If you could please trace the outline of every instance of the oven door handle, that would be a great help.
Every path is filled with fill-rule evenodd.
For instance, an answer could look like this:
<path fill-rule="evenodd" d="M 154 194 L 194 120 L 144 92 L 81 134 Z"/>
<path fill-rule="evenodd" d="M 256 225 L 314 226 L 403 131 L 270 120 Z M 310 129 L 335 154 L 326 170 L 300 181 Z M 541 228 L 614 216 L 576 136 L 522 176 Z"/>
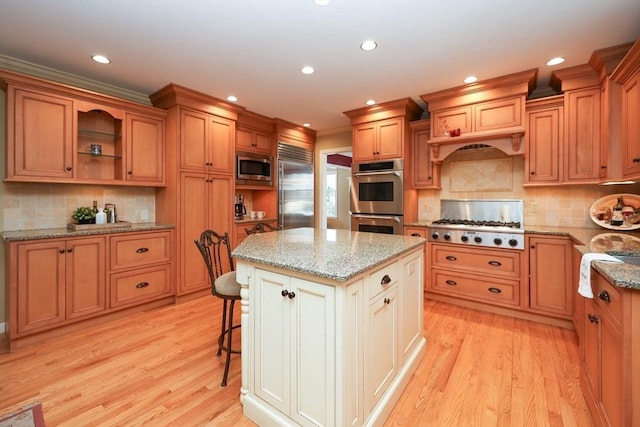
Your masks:
<path fill-rule="evenodd" d="M 368 172 L 354 173 L 353 176 L 356 177 L 362 177 L 378 175 L 394 175 L 400 177 L 400 172 L 398 171 L 382 171 L 380 172 Z"/>
<path fill-rule="evenodd" d="M 400 218 L 397 216 L 392 216 L 372 215 L 368 215 L 352 214 L 352 217 L 356 218 L 375 219 L 392 220 L 398 223 L 400 223 Z"/>

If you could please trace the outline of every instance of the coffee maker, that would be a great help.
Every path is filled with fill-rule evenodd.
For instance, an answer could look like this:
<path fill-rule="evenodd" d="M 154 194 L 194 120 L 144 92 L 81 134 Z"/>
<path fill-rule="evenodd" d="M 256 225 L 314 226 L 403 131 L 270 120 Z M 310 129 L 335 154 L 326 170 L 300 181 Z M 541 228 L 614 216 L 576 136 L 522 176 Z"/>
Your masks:
<path fill-rule="evenodd" d="M 247 213 L 246 208 L 244 205 L 244 195 L 240 194 L 236 194 L 235 197 L 235 203 L 234 208 L 235 216 L 235 220 L 242 220 Z"/>

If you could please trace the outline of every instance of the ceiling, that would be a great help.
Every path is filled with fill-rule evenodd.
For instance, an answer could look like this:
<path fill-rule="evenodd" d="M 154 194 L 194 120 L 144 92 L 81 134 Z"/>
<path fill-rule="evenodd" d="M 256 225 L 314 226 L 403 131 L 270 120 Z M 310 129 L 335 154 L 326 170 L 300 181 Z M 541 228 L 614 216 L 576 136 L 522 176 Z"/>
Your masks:
<path fill-rule="evenodd" d="M 367 98 L 382 102 L 408 97 L 420 102 L 420 95 L 460 85 L 464 77 L 473 73 L 482 80 L 539 67 L 538 90 L 545 89 L 552 69 L 544 63 L 553 56 L 564 56 L 567 60 L 556 69 L 586 63 L 594 50 L 636 40 L 640 35 L 640 0 L 333 0 L 325 7 L 308 0 L 0 0 L 0 55 L 26 61 L 148 95 L 172 82 L 223 99 L 232 94 L 239 98 L 238 104 L 257 113 L 301 124 L 307 122 L 321 134 L 347 128 L 351 123 L 341 112 L 362 107 Z M 375 39 L 379 48 L 369 53 L 358 48 L 364 39 Z M 95 64 L 89 57 L 98 52 L 112 59 L 110 65 Z M 299 71 L 308 64 L 317 70 L 313 75 L 304 75 Z"/>

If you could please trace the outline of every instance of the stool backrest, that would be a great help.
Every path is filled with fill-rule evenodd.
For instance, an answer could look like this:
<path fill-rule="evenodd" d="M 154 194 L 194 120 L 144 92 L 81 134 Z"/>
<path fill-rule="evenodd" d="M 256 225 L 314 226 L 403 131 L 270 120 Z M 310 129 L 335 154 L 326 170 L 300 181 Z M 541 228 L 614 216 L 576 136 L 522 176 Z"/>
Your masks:
<path fill-rule="evenodd" d="M 207 267 L 208 272 L 213 295 L 216 296 L 214 283 L 216 279 L 226 272 L 235 270 L 234 268 L 229 241 L 229 237 L 227 232 L 221 235 L 211 230 L 206 230 L 201 233 L 199 240 L 193 240 L 202 256 Z"/>
<path fill-rule="evenodd" d="M 257 223 L 250 229 L 245 228 L 247 235 L 264 233 L 277 230 L 278 229 L 274 227 L 267 223 L 262 222 L 258 222 L 260 223 Z"/>

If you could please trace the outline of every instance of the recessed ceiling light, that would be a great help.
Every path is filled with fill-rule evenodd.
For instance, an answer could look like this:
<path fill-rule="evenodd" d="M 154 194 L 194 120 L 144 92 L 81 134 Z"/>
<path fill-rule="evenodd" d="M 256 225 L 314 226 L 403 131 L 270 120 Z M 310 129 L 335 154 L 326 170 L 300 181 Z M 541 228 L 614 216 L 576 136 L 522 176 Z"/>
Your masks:
<path fill-rule="evenodd" d="M 103 64 L 108 64 L 112 61 L 110 59 L 105 56 L 101 55 L 93 55 L 92 58 L 94 61 Z"/>
<path fill-rule="evenodd" d="M 362 42 L 361 46 L 360 46 L 362 50 L 367 51 L 371 51 L 377 48 L 377 44 L 375 41 L 371 40 L 367 40 L 363 42 Z"/>
<path fill-rule="evenodd" d="M 370 99 L 366 101 L 366 105 L 371 106 L 376 104 L 376 101 L 374 99 Z"/>
<path fill-rule="evenodd" d="M 479 79 L 475 76 L 469 76 L 464 79 L 464 83 L 467 84 L 473 83 L 477 81 Z"/>
<path fill-rule="evenodd" d="M 317 5 L 321 6 L 325 6 L 329 4 L 330 2 L 330 0 L 314 0 L 314 3 Z"/>
<path fill-rule="evenodd" d="M 565 58 L 561 57 L 556 57 L 554 58 L 553 58 L 548 61 L 547 61 L 546 65 L 551 66 L 560 64 L 564 62 L 565 60 Z"/>
<path fill-rule="evenodd" d="M 310 66 L 304 66 L 301 70 L 302 73 L 305 74 L 309 75 L 314 73 L 314 68 Z"/>
<path fill-rule="evenodd" d="M 304 123 L 303 126 L 305 127 L 309 127 L 312 125 L 309 123 Z"/>
<path fill-rule="evenodd" d="M 233 102 L 237 102 L 238 100 L 238 98 L 237 97 L 233 95 L 229 95 L 227 98 L 228 101 Z"/>

